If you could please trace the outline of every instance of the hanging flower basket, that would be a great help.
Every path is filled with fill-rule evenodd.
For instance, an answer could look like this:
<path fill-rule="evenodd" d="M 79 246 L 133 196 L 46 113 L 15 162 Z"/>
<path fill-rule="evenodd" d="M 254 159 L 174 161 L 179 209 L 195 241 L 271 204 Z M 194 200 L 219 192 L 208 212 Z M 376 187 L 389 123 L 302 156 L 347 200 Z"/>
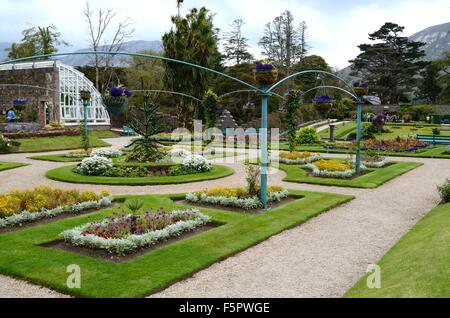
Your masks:
<path fill-rule="evenodd" d="M 18 111 L 22 111 L 25 110 L 27 104 L 27 100 L 23 99 L 15 99 L 11 102 L 13 103 L 13 107 Z"/>
<path fill-rule="evenodd" d="M 278 77 L 278 70 L 271 64 L 267 61 L 259 63 L 258 63 L 255 70 L 254 71 L 254 76 L 256 83 L 260 85 L 261 86 L 268 86 L 273 84 L 277 81 Z"/>
<path fill-rule="evenodd" d="M 128 105 L 128 98 L 131 97 L 131 92 L 120 87 L 114 87 L 109 88 L 107 95 L 103 96 L 103 102 L 107 109 L 110 114 L 117 115 L 121 114 L 125 109 Z"/>
<path fill-rule="evenodd" d="M 316 108 L 320 113 L 327 113 L 331 111 L 333 105 L 334 99 L 326 95 L 323 95 L 315 97 L 313 101 Z"/>
<path fill-rule="evenodd" d="M 248 103 L 244 105 L 243 108 L 245 110 L 254 110 L 256 107 L 254 103 Z"/>
<path fill-rule="evenodd" d="M 366 81 L 360 80 L 353 82 L 353 88 L 356 95 L 360 97 L 367 96 L 369 93 L 369 83 Z"/>

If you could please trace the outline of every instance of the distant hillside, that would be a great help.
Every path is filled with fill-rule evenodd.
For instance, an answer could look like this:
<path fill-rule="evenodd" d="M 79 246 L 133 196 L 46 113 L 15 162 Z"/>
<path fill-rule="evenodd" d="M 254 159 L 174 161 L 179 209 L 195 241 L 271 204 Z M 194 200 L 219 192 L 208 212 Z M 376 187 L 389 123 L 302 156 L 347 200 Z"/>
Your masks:
<path fill-rule="evenodd" d="M 427 55 L 426 59 L 430 61 L 434 61 L 439 59 L 443 56 L 445 52 L 450 52 L 450 23 L 446 23 L 439 25 L 433 26 L 426 29 L 411 36 L 410 40 L 423 42 L 427 44 L 424 48 Z"/>
<path fill-rule="evenodd" d="M 3 42 L 1 43 L 0 44 L 0 61 L 2 61 L 7 60 L 8 54 L 8 53 L 4 50 L 11 47 L 12 43 L 7 43 Z"/>
<path fill-rule="evenodd" d="M 409 39 L 413 41 L 418 41 L 426 43 L 424 49 L 427 55 L 425 59 L 429 61 L 435 61 L 442 57 L 445 52 L 450 52 L 450 23 L 446 23 L 439 25 L 433 26 L 426 29 L 410 36 Z M 351 72 L 351 66 L 349 66 L 339 71 L 340 76 L 344 77 L 344 78 L 349 76 Z"/>
<path fill-rule="evenodd" d="M 131 41 L 123 44 L 121 51 L 131 53 L 137 53 L 144 50 L 149 50 L 157 52 L 162 52 L 162 43 L 159 41 Z M 64 63 L 73 66 L 82 66 L 90 64 L 92 57 L 88 55 L 77 55 L 64 57 L 60 60 Z M 122 66 L 126 64 L 123 60 L 126 59 L 124 56 L 115 56 L 112 63 L 116 66 Z M 100 51 L 104 51 L 108 50 L 109 46 L 104 46 L 99 48 Z M 90 49 L 82 49 L 75 52 L 82 52 L 91 51 Z"/>

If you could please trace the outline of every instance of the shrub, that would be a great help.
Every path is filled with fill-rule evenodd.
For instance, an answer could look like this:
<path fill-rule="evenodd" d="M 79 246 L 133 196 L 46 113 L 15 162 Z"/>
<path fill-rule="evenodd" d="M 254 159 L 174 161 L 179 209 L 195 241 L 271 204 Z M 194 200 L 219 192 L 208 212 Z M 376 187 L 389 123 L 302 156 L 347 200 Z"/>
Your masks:
<path fill-rule="evenodd" d="M 259 183 L 260 179 L 261 171 L 259 166 L 253 165 L 248 164 L 247 166 L 246 164 L 246 171 L 247 191 L 250 196 L 257 195 L 259 194 L 259 187 L 260 187 Z"/>
<path fill-rule="evenodd" d="M 97 149 L 93 151 L 92 151 L 91 155 L 92 157 L 97 156 L 108 158 L 119 158 L 122 154 L 122 152 L 118 150 L 112 149 Z"/>
<path fill-rule="evenodd" d="M 105 174 L 109 170 L 113 168 L 113 164 L 111 159 L 106 158 L 97 156 L 84 159 L 76 168 L 76 172 L 83 175 L 92 176 L 101 176 Z"/>
<path fill-rule="evenodd" d="M 207 159 L 202 156 L 198 155 L 190 155 L 186 157 L 185 157 L 182 164 L 184 170 L 193 173 L 198 173 L 207 172 L 211 170 L 211 166 L 208 162 Z"/>
<path fill-rule="evenodd" d="M 6 138 L 2 135 L 0 133 L 0 153 L 9 153 L 12 149 L 12 144 L 10 140 Z"/>
<path fill-rule="evenodd" d="M 126 206 L 133 214 L 135 214 L 143 207 L 144 203 L 142 200 L 134 199 L 133 200 L 127 201 Z"/>
<path fill-rule="evenodd" d="M 297 134 L 297 144 L 304 144 L 302 145 L 309 144 L 316 144 L 320 142 L 319 136 L 314 128 L 302 128 Z"/>
<path fill-rule="evenodd" d="M 439 191 L 441 196 L 442 202 L 442 203 L 446 203 L 450 202 L 450 179 L 446 181 L 446 183 L 439 187 L 438 188 Z"/>
<path fill-rule="evenodd" d="M 438 128 L 433 128 L 432 132 L 434 136 L 435 135 L 440 135 L 441 133 L 440 129 Z"/>

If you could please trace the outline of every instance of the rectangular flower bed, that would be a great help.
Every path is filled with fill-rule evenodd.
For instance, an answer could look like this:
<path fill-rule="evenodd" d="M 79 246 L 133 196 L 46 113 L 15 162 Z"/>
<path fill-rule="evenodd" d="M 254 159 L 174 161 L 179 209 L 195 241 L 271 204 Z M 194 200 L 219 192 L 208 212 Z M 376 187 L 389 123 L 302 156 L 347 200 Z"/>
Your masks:
<path fill-rule="evenodd" d="M 85 210 L 102 208 L 111 205 L 113 199 L 107 191 L 103 191 L 99 194 L 89 191 L 82 192 L 77 190 L 65 191 L 44 186 L 40 186 L 30 190 L 20 191 L 16 190 L 4 195 L 0 195 L 0 229 L 17 226 L 47 218 L 55 217 L 67 213 L 78 213 Z"/>
<path fill-rule="evenodd" d="M 262 204 L 258 196 L 249 195 L 245 189 L 237 188 L 216 188 L 208 190 L 192 193 L 188 193 L 186 196 L 186 201 L 194 203 L 197 203 L 213 205 L 229 207 L 240 208 L 248 211 L 262 208 Z M 278 187 L 273 187 L 268 189 L 268 203 L 271 204 L 278 202 L 288 197 L 289 193 L 288 191 Z"/>
<path fill-rule="evenodd" d="M 127 215 L 123 213 L 114 215 L 102 221 L 90 223 L 84 225 L 73 229 L 62 232 L 60 236 L 66 243 L 76 247 L 86 247 L 99 250 L 105 250 L 112 254 L 119 255 L 126 255 L 151 246 L 165 240 L 179 236 L 184 233 L 193 231 L 211 222 L 210 217 L 204 215 L 195 209 L 167 212 L 162 209 L 156 212 L 148 212 L 142 215 L 131 214 Z"/>
<path fill-rule="evenodd" d="M 342 163 L 337 160 L 322 160 L 312 164 L 306 165 L 306 169 L 309 170 L 314 177 L 330 178 L 347 179 L 352 178 L 356 176 L 356 172 L 353 164 L 347 163 Z M 367 170 L 367 166 L 361 165 L 361 171 Z"/>
<path fill-rule="evenodd" d="M 297 165 L 301 165 L 311 163 L 317 161 L 321 159 L 320 155 L 311 153 L 309 152 L 281 152 L 279 155 L 279 162 L 284 164 Z"/>

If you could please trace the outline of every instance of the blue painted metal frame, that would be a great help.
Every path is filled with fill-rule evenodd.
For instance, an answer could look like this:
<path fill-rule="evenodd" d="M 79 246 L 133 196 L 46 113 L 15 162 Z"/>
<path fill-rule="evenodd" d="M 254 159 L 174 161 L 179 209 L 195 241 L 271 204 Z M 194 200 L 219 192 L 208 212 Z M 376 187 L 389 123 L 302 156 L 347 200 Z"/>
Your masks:
<path fill-rule="evenodd" d="M 329 72 L 318 70 L 311 70 L 295 73 L 279 81 L 269 88 L 265 87 L 259 88 L 253 85 L 224 73 L 205 67 L 191 63 L 156 55 L 137 53 L 96 51 L 98 52 L 84 52 L 62 53 L 58 53 L 21 58 L 8 61 L 0 62 L 0 65 L 48 58 L 62 56 L 85 55 L 113 55 L 130 56 L 156 59 L 188 66 L 216 74 L 239 83 L 250 88 L 261 95 L 262 102 L 261 143 L 261 200 L 264 208 L 267 208 L 267 187 L 268 153 L 268 136 L 267 131 L 268 125 L 267 121 L 268 113 L 268 96 L 275 94 L 272 91 L 283 83 L 293 78 L 308 74 L 322 74 L 330 76 L 345 84 L 351 91 L 340 88 L 334 87 L 349 94 L 356 98 L 352 86 L 348 84 L 345 80 Z M 360 170 L 360 148 L 361 126 L 362 100 L 359 96 L 357 99 L 358 105 L 357 146 L 357 166 L 356 168 L 357 174 Z M 85 120 L 85 126 L 87 121 Z"/>

